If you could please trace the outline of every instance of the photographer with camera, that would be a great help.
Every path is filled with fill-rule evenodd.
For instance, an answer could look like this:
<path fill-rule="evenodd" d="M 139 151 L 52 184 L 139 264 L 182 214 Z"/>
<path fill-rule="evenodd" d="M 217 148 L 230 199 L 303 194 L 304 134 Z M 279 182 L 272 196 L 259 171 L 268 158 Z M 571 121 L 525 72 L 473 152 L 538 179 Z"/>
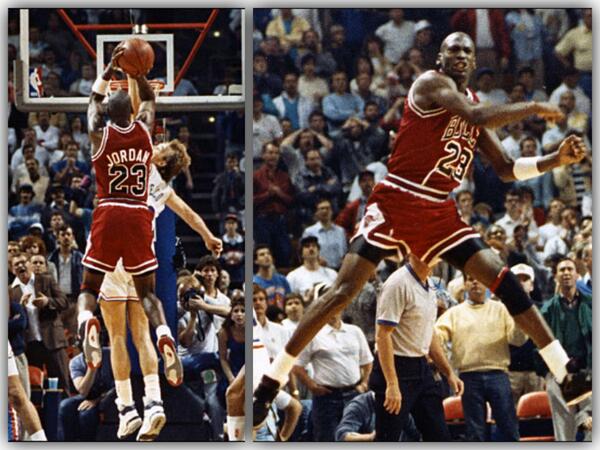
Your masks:
<path fill-rule="evenodd" d="M 225 412 L 218 399 L 217 391 L 218 377 L 222 376 L 218 353 L 217 327 L 215 323 L 216 316 L 224 317 L 229 314 L 230 306 L 214 304 L 197 275 L 190 275 L 179 278 L 178 283 L 178 297 L 181 307 L 185 312 L 178 321 L 178 334 L 179 342 L 178 351 L 183 365 L 185 382 L 194 392 L 206 400 L 207 412 L 211 420 L 211 426 L 214 440 L 222 439 Z M 214 285 L 219 277 L 214 276 Z"/>

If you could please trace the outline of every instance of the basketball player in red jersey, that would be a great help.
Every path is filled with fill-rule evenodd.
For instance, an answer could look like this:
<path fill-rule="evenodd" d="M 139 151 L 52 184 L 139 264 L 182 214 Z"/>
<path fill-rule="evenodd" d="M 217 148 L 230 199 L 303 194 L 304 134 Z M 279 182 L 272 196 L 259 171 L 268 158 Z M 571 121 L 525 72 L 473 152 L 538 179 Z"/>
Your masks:
<path fill-rule="evenodd" d="M 515 161 L 506 157 L 493 129 L 535 114 L 548 120 L 557 120 L 562 114 L 556 106 L 547 103 L 525 102 L 496 106 L 479 105 L 475 94 L 466 87 L 475 66 L 475 47 L 470 37 L 463 33 L 452 33 L 443 41 L 438 58 L 438 70 L 427 71 L 417 78 L 409 91 L 394 148 L 388 163 L 389 174 L 374 188 L 367 205 L 367 209 L 331 289 L 307 310 L 285 348 L 274 360 L 254 392 L 253 412 L 255 426 L 261 424 L 278 389 L 284 385 L 298 355 L 332 316 L 345 308 L 360 291 L 383 257 L 410 253 L 431 266 L 440 258 L 480 281 L 500 298 L 523 331 L 529 335 L 540 350 L 540 354 L 561 385 L 566 402 L 576 403 L 591 394 L 591 380 L 584 374 L 567 374 L 568 356 L 514 276 L 474 229 L 462 222 L 452 199 L 447 196 L 460 182 L 468 171 L 476 148 L 488 157 L 499 176 L 505 181 L 521 180 L 535 177 L 556 167 L 578 162 L 584 157 L 586 149 L 581 139 L 574 136 L 566 137 L 556 152 L 541 157 L 519 158 Z"/>
<path fill-rule="evenodd" d="M 155 280 L 154 271 L 158 266 L 153 247 L 153 226 L 154 212 L 147 206 L 150 169 L 153 150 L 150 132 L 155 117 L 155 95 L 144 75 L 134 79 L 138 86 L 141 103 L 135 120 L 131 121 L 132 105 L 130 96 L 122 89 L 110 95 L 107 106 L 108 124 L 104 123 L 102 102 L 108 90 L 108 83 L 114 72 L 118 58 L 123 54 L 123 47 L 119 44 L 113 52 L 111 62 L 102 75 L 93 85 L 88 111 L 89 134 L 92 147 L 92 161 L 96 174 L 98 205 L 93 214 L 93 221 L 83 262 L 84 270 L 82 289 L 78 299 L 80 328 L 83 341 L 83 350 L 88 365 L 93 368 L 100 367 L 102 354 L 99 341 L 100 323 L 93 315 L 97 298 L 105 273 L 114 271 L 118 260 L 122 258 L 124 269 L 132 275 L 138 297 L 142 300 L 144 310 L 158 337 L 158 348 L 163 358 L 166 377 L 170 384 L 177 386 L 183 381 L 183 371 L 170 330 L 166 322 L 161 302 L 155 294 Z"/>

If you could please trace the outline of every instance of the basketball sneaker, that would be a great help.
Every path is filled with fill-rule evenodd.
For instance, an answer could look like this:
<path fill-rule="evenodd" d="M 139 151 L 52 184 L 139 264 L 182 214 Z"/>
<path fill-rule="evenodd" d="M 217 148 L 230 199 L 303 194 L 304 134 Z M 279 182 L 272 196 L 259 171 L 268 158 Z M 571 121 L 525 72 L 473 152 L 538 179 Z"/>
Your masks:
<path fill-rule="evenodd" d="M 102 349 L 100 339 L 100 334 L 101 328 L 99 320 L 95 317 L 93 317 L 82 323 L 80 331 L 80 336 L 82 340 L 82 348 L 87 366 L 91 369 L 97 369 L 101 366 L 102 360 Z"/>
<path fill-rule="evenodd" d="M 264 423 L 270 410 L 271 404 L 275 398 L 280 388 L 279 382 L 265 375 L 263 375 L 259 384 L 253 394 L 253 428 L 256 429 L 261 427 Z"/>
<path fill-rule="evenodd" d="M 588 398 L 592 395 L 592 373 L 588 370 L 582 370 L 575 373 L 569 373 L 560 385 L 562 395 L 568 407 L 573 406 L 578 404 Z"/>
<path fill-rule="evenodd" d="M 138 433 L 136 440 L 142 442 L 155 440 L 166 423 L 166 418 L 163 407 L 163 401 L 150 400 L 144 397 L 144 414 L 143 423 Z"/>
<path fill-rule="evenodd" d="M 159 351 L 162 357 L 164 365 L 164 373 L 169 384 L 175 387 L 179 386 L 183 381 L 183 369 L 181 361 L 177 353 L 174 341 L 171 337 L 164 335 L 159 338 L 157 345 Z"/>
<path fill-rule="evenodd" d="M 126 438 L 139 429 L 142 424 L 142 420 L 140 417 L 134 404 L 126 405 L 121 404 L 118 399 L 114 402 L 117 404 L 117 408 L 119 412 L 119 425 L 117 433 L 117 437 L 121 440 Z"/>

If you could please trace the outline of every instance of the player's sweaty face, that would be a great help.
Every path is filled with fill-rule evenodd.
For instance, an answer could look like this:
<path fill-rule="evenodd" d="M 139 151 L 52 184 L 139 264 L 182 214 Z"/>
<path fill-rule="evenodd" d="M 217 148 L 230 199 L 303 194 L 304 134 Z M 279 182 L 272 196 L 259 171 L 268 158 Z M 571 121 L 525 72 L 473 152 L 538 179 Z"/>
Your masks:
<path fill-rule="evenodd" d="M 449 39 L 442 44 L 440 56 L 440 61 L 443 72 L 453 78 L 468 79 L 475 66 L 475 51 L 473 43 L 470 39 L 460 36 L 456 36 Z"/>

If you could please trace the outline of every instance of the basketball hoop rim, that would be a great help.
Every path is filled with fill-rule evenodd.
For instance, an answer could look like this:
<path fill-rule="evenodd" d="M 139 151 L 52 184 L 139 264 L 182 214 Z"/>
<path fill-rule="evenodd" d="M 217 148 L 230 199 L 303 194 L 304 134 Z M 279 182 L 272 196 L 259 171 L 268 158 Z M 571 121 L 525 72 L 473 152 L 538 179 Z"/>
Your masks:
<path fill-rule="evenodd" d="M 123 90 L 128 91 L 128 79 L 122 79 L 120 80 L 109 80 L 109 91 L 112 93 L 118 90 Z M 154 79 L 152 80 L 148 80 L 148 83 L 155 93 L 159 93 L 165 86 L 166 84 L 163 80 Z"/>

